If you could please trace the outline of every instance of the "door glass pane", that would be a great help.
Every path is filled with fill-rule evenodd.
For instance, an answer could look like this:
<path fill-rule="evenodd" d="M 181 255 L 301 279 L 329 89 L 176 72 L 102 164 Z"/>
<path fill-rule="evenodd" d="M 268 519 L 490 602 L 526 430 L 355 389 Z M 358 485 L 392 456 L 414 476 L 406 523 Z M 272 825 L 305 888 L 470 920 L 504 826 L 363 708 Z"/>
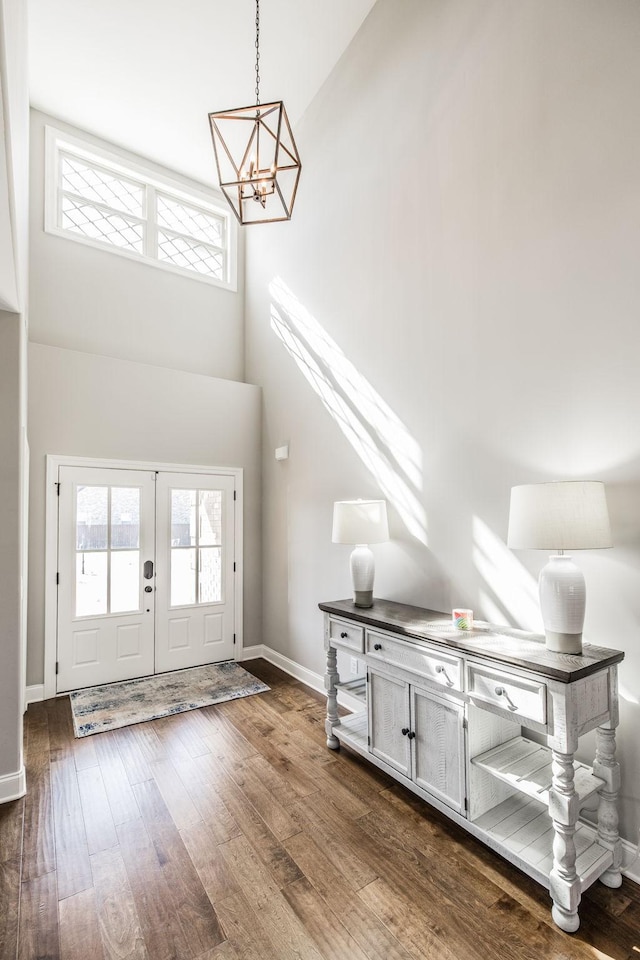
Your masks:
<path fill-rule="evenodd" d="M 111 594 L 110 613 L 117 613 L 138 611 L 140 607 L 140 572 L 139 551 L 112 551 L 111 556 L 111 582 L 110 586 Z"/>
<path fill-rule="evenodd" d="M 222 601 L 221 552 L 220 547 L 200 548 L 199 594 L 199 603 L 213 603 Z"/>
<path fill-rule="evenodd" d="M 107 613 L 107 552 L 91 552 L 77 551 L 76 556 L 76 606 L 75 615 L 79 617 L 103 615 Z"/>
<path fill-rule="evenodd" d="M 103 550 L 108 548 L 107 535 L 108 509 L 108 486 L 78 486 L 77 490 L 76 511 L 76 546 L 78 550 Z"/>
<path fill-rule="evenodd" d="M 183 490 L 173 489 L 171 493 L 171 547 L 195 545 L 196 540 L 196 490 Z"/>
<path fill-rule="evenodd" d="M 171 549 L 171 606 L 177 606 L 195 604 L 196 600 L 196 549 L 179 549 Z"/>
<path fill-rule="evenodd" d="M 111 545 L 112 549 L 129 548 L 139 548 L 140 514 L 140 488 L 113 487 L 111 494 L 112 498 L 111 511 Z"/>
<path fill-rule="evenodd" d="M 222 491 L 209 490 L 199 492 L 199 545 L 221 545 L 222 523 Z"/>

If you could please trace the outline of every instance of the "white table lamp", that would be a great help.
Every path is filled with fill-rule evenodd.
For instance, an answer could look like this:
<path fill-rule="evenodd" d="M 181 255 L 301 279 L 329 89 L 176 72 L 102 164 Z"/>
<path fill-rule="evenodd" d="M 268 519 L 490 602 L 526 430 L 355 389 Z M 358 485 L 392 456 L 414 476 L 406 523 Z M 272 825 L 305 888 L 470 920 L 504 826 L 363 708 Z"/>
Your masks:
<path fill-rule="evenodd" d="M 557 481 L 545 483 L 521 485 L 512 488 L 507 543 L 511 549 L 547 549 L 555 551 L 539 575 L 540 602 L 545 631 L 547 648 L 557 653 L 581 654 L 586 595 L 584 576 L 565 550 L 608 548 L 612 546 L 604 483 L 596 481 Z"/>
<path fill-rule="evenodd" d="M 368 544 L 387 541 L 389 537 L 386 504 L 385 500 L 357 500 L 334 502 L 332 539 L 334 543 L 354 544 L 355 547 L 351 554 L 350 561 L 354 595 L 354 605 L 360 607 L 370 607 L 373 603 L 373 589 L 375 569 L 374 556 Z"/>

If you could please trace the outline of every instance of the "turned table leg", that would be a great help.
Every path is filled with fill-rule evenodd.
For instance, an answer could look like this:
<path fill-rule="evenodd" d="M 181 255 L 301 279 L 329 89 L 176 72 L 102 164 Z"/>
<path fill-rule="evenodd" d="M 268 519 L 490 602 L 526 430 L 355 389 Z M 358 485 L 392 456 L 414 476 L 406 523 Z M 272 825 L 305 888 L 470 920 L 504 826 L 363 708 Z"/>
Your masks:
<path fill-rule="evenodd" d="M 339 680 L 339 674 L 337 668 L 337 650 L 329 645 L 327 648 L 327 662 L 325 678 L 325 687 L 327 691 L 327 713 L 326 717 L 325 728 L 327 735 L 327 746 L 331 749 L 335 750 L 339 749 L 339 741 L 333 732 L 333 727 L 340 723 L 339 718 L 337 704 L 337 689 L 336 684 Z"/>
<path fill-rule="evenodd" d="M 549 797 L 549 811 L 552 819 L 554 831 L 553 852 L 553 865 L 550 875 L 550 891 L 553 901 L 552 915 L 555 922 L 565 932 L 575 932 L 579 926 L 578 906 L 581 898 L 581 886 L 576 870 L 575 830 L 579 812 L 579 803 L 574 784 L 573 754 L 562 753 L 552 750 L 552 784 Z"/>
<path fill-rule="evenodd" d="M 615 728 L 601 726 L 596 729 L 596 754 L 593 767 L 594 775 L 603 780 L 604 785 L 600 792 L 598 812 L 598 841 L 600 845 L 611 850 L 613 855 L 613 863 L 599 878 L 602 883 L 609 887 L 616 888 L 621 886 L 622 844 L 619 837 L 617 800 L 620 787 L 620 767 L 615 758 Z"/>

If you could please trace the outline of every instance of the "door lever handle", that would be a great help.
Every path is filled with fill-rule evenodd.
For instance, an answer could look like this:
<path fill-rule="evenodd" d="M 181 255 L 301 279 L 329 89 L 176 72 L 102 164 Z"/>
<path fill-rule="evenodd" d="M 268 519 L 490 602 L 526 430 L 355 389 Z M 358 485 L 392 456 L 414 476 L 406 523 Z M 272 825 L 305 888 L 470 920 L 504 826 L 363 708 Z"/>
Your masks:
<path fill-rule="evenodd" d="M 154 566 L 153 561 L 149 560 L 144 563 L 143 572 L 144 579 L 152 579 L 153 575 Z"/>

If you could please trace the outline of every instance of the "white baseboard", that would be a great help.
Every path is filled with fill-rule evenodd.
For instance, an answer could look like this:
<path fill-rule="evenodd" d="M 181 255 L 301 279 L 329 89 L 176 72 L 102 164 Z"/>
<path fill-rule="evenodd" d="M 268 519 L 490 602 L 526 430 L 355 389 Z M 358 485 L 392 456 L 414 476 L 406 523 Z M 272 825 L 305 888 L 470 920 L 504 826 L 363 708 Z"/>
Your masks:
<path fill-rule="evenodd" d="M 640 885 L 640 863 L 639 854 L 640 846 L 636 846 L 628 840 L 622 840 L 623 852 L 623 863 L 622 872 L 624 876 L 636 883 Z"/>
<path fill-rule="evenodd" d="M 24 796 L 26 792 L 26 777 L 24 764 L 21 769 L 14 773 L 0 776 L 0 804 L 12 801 L 20 798 Z"/>
<path fill-rule="evenodd" d="M 243 648 L 243 660 L 262 658 L 305 684 L 316 691 L 325 694 L 324 675 L 320 675 L 304 667 L 282 654 L 263 644 Z M 351 711 L 357 711 L 362 709 L 362 702 L 342 691 L 338 691 L 338 703 Z"/>
<path fill-rule="evenodd" d="M 37 684 L 33 685 L 26 686 L 26 705 L 44 700 L 44 684 Z"/>

